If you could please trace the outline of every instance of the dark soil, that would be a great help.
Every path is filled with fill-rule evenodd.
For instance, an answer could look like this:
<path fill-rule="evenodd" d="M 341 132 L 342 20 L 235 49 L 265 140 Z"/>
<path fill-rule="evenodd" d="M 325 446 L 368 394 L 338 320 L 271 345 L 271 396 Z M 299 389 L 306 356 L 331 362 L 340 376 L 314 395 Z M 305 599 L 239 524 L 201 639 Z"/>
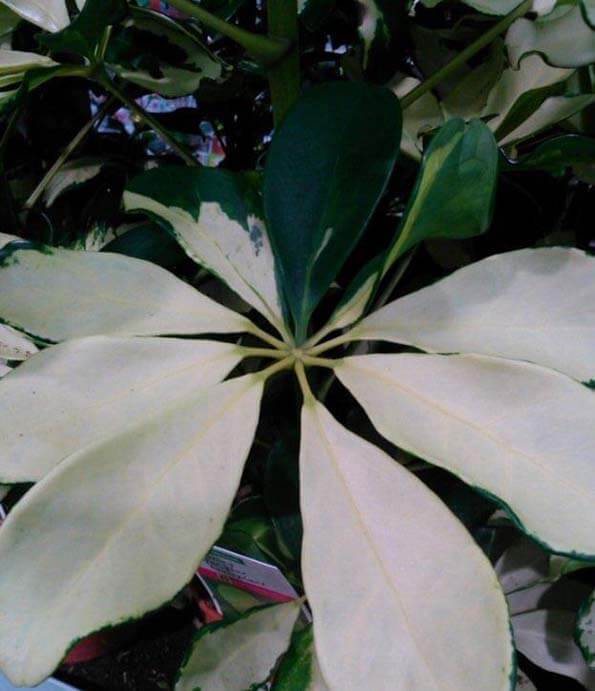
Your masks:
<path fill-rule="evenodd" d="M 192 621 L 193 613 L 191 609 L 177 610 L 170 607 L 147 617 L 136 625 L 134 640 L 119 649 L 91 661 L 63 667 L 55 676 L 83 691 L 166 691 L 173 689 L 177 672 L 184 658 L 192 637 L 196 630 Z"/>

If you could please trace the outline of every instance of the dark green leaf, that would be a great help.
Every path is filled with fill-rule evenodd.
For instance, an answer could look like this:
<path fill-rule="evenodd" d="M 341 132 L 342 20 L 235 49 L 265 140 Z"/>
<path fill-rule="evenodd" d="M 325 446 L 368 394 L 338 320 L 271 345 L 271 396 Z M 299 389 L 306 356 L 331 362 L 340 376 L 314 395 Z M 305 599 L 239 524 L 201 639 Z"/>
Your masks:
<path fill-rule="evenodd" d="M 95 56 L 97 47 L 100 42 L 107 27 L 118 23 L 125 17 L 128 11 L 128 6 L 126 0 L 87 0 L 82 11 L 70 25 L 61 31 L 53 34 L 43 34 L 38 40 L 54 52 L 72 53 L 92 60 Z"/>
<path fill-rule="evenodd" d="M 336 0 L 304 0 L 300 5 L 300 20 L 307 28 L 313 31 L 319 28 L 334 8 L 336 4 Z"/>
<path fill-rule="evenodd" d="M 564 135 L 547 140 L 537 146 L 529 153 L 515 161 L 504 159 L 502 168 L 506 171 L 518 171 L 543 170 L 554 174 L 561 175 L 570 167 L 577 164 L 592 163 L 595 159 L 595 139 L 577 135 Z"/>
<path fill-rule="evenodd" d="M 467 124 L 461 119 L 453 119 L 445 124 L 433 139 L 424 155 L 422 166 L 395 241 L 387 256 L 384 272 L 409 249 L 425 239 L 440 237 L 460 239 L 475 236 L 485 231 L 491 222 L 498 175 L 498 148 L 492 133 L 482 121 L 474 120 Z"/>
<path fill-rule="evenodd" d="M 287 652 L 282 659 L 273 684 L 273 691 L 308 691 L 312 677 L 313 647 L 313 627 L 309 625 L 298 632 L 294 632 L 291 645 Z"/>
<path fill-rule="evenodd" d="M 121 254 L 152 262 L 170 270 L 186 261 L 188 257 L 176 240 L 168 233 L 156 224 L 148 223 L 142 223 L 119 236 L 106 245 L 102 251 Z"/>
<path fill-rule="evenodd" d="M 401 115 L 398 100 L 389 90 L 362 83 L 334 82 L 310 89 L 291 111 L 274 138 L 267 160 L 265 175 L 265 205 L 271 242 L 276 256 L 279 280 L 288 309 L 292 316 L 298 341 L 303 343 L 311 315 L 361 236 L 386 186 L 398 154 L 401 132 Z"/>

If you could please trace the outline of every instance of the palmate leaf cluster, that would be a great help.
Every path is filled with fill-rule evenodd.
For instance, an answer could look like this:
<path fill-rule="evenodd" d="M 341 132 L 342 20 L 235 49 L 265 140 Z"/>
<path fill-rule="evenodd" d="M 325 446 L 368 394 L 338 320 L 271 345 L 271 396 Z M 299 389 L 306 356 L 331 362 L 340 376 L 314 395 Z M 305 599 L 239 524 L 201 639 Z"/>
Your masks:
<path fill-rule="evenodd" d="M 454 475 L 497 504 L 537 550 L 565 561 L 521 585 L 532 588 L 556 582 L 564 570 L 583 569 L 595 561 L 595 398 L 589 384 L 595 377 L 595 258 L 568 246 L 520 249 L 487 257 L 394 301 L 386 290 L 423 242 L 477 237 L 491 226 L 500 171 L 534 165 L 553 172 L 590 162 L 590 140 L 575 134 L 547 141 L 522 158 L 513 146 L 590 106 L 593 94 L 575 92 L 577 73 L 592 61 L 588 39 L 577 40 L 577 27 L 592 39 L 590 3 L 539 4 L 539 14 L 517 20 L 506 35 L 508 66 L 489 57 L 478 102 L 459 98 L 473 92 L 471 72 L 445 97 L 431 92 L 403 110 L 412 77 L 395 79 L 391 90 L 361 81 L 335 81 L 307 89 L 273 136 L 262 171 L 243 172 L 165 164 L 142 171 L 126 183 L 122 208 L 161 229 L 186 258 L 227 286 L 236 297 L 215 300 L 157 264 L 123 254 L 56 247 L 0 234 L 0 358 L 7 363 L 0 386 L 0 484 L 33 483 L 0 529 L 0 667 L 15 684 L 33 685 L 52 673 L 75 642 L 95 631 L 135 619 L 164 605 L 185 586 L 224 529 L 271 390 L 282 373 L 294 373 L 301 414 L 299 429 L 300 512 L 304 530 L 299 579 L 314 625 L 295 627 L 302 601 L 249 611 L 235 620 L 200 631 L 179 674 L 176 689 L 244 689 L 267 680 L 280 657 L 274 689 L 486 689 L 514 689 L 516 670 L 510 615 L 517 643 L 546 627 L 544 610 L 513 605 L 519 586 L 504 557 L 495 572 L 479 545 L 434 492 L 388 450 L 395 447 Z M 139 86 L 169 95 L 195 91 L 203 79 L 223 81 L 228 67 L 185 25 L 115 3 L 87 3 L 73 22 L 64 3 L 25 3 L 4 3 L 43 29 L 48 54 L 8 52 L 7 105 L 61 72 L 90 67 Z M 399 33 L 387 3 L 366 2 L 360 27 L 362 70 L 373 74 Z M 374 222 L 401 152 L 421 161 L 413 186 L 385 242 L 374 242 Z M 141 29 L 180 43 L 187 58 L 177 65 L 132 58 L 133 36 Z M 583 602 L 576 631 L 568 615 L 557 620 L 573 633 L 587 663 L 593 665 L 593 596 Z M 377 248 L 337 295 L 336 281 L 364 242 Z M 334 4 L 311 1 L 299 5 L 305 25 L 321 23 Z M 376 438 L 348 423 L 353 398 L 374 427 Z M 475 10 L 505 15 L 511 3 L 468 3 Z M 114 24 L 116 40 L 105 45 L 102 23 Z M 329 399 L 320 371 L 337 383 Z M 66 66 L 62 51 L 81 59 Z"/>

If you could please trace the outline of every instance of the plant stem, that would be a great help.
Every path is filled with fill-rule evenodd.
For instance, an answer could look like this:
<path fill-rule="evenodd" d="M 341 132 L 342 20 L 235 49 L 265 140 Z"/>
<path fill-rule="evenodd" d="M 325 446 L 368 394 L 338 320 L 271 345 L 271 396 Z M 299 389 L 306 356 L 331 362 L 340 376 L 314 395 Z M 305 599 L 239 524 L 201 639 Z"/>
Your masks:
<path fill-rule="evenodd" d="M 354 330 L 352 329 L 335 338 L 320 344 L 310 349 L 308 354 L 311 356 L 316 356 L 334 348 L 357 339 L 357 338 L 354 334 Z"/>
<path fill-rule="evenodd" d="M 282 59 L 270 67 L 268 74 L 275 124 L 276 128 L 283 122 L 288 111 L 299 96 L 300 88 L 300 64 L 298 44 L 298 13 L 297 0 L 267 0 L 268 28 L 269 34 L 288 43 L 290 47 Z"/>
<path fill-rule="evenodd" d="M 340 360 L 338 359 L 333 359 L 314 357 L 304 353 L 301 357 L 302 362 L 307 366 L 320 367 L 324 368 L 333 369 L 339 364 Z"/>
<path fill-rule="evenodd" d="M 403 110 L 407 108 L 450 75 L 457 71 L 472 57 L 490 44 L 516 20 L 528 12 L 533 4 L 533 0 L 524 0 L 520 5 L 498 22 L 489 30 L 466 48 L 447 64 L 401 99 L 401 105 Z"/>
<path fill-rule="evenodd" d="M 288 352 L 274 349 L 244 347 L 246 346 L 239 346 L 239 350 L 243 357 L 259 357 L 277 359 L 281 360 L 288 357 Z"/>
<path fill-rule="evenodd" d="M 314 403 L 316 399 L 315 399 L 308 381 L 303 362 L 297 360 L 295 368 L 295 371 L 302 393 L 304 399 L 304 403 L 309 404 Z"/>
<path fill-rule="evenodd" d="M 190 166 L 198 166 L 199 164 L 190 151 L 189 151 L 168 132 L 162 126 L 155 118 L 140 107 L 135 100 L 130 98 L 111 81 L 106 75 L 102 75 L 98 79 L 99 84 L 127 107 L 156 132 L 178 155 L 183 160 Z"/>
<path fill-rule="evenodd" d="M 292 356 L 288 356 L 280 361 L 257 373 L 265 380 L 277 373 L 284 370 L 288 369 L 292 366 L 296 359 Z"/>
<path fill-rule="evenodd" d="M 93 130 L 94 126 L 104 118 L 115 102 L 115 98 L 111 96 L 93 118 L 84 125 L 82 129 L 78 132 L 44 176 L 41 181 L 27 200 L 24 205 L 24 209 L 30 209 L 35 206 L 55 176 L 67 160 Z"/>
<path fill-rule="evenodd" d="M 251 56 L 263 65 L 270 65 L 281 59 L 290 47 L 289 42 L 275 38 L 255 34 L 226 21 L 197 5 L 190 0 L 168 0 L 169 4 L 192 18 L 196 19 L 209 28 L 234 41 L 244 48 Z"/>
<path fill-rule="evenodd" d="M 267 332 L 261 329 L 250 320 L 246 318 L 245 331 L 274 347 L 275 349 L 288 352 L 288 345 L 284 342 L 276 338 Z"/>

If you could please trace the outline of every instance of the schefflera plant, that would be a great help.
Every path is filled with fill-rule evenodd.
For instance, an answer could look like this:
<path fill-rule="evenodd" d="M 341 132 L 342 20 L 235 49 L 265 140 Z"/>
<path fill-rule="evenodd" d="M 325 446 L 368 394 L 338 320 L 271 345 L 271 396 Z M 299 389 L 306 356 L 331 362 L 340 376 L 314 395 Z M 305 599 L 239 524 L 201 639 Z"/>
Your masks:
<path fill-rule="evenodd" d="M 159 267 L 120 255 L 34 247 L 15 241 L 4 247 L 0 272 L 0 318 L 50 346 L 28 360 L 0 382 L 0 484 L 35 482 L 0 529 L 0 667 L 16 684 L 33 685 L 51 673 L 77 638 L 154 610 L 173 597 L 188 581 L 221 532 L 255 435 L 265 383 L 278 372 L 293 369 L 302 390 L 300 486 L 304 532 L 302 569 L 305 592 L 313 617 L 313 649 L 299 688 L 348 690 L 508 689 L 514 686 L 514 655 L 505 600 L 489 562 L 462 525 L 423 483 L 385 452 L 344 427 L 311 391 L 308 368 L 328 368 L 357 400 L 379 432 L 393 444 L 455 474 L 496 499 L 528 534 L 554 552 L 586 559 L 595 558 L 595 395 L 587 386 L 595 366 L 595 260 L 578 250 L 560 248 L 519 250 L 486 259 L 372 312 L 370 305 L 405 253 L 428 237 L 469 237 L 487 229 L 491 218 L 499 155 L 492 135 L 482 122 L 449 121 L 431 140 L 394 241 L 359 273 L 325 326 L 311 334 L 311 317 L 366 228 L 392 173 L 400 142 L 400 104 L 388 90 L 361 84 L 334 83 L 308 90 L 275 134 L 267 159 L 262 191 L 255 175 L 171 167 L 152 170 L 131 183 L 124 197 L 127 209 L 149 215 L 169 230 L 192 258 L 215 274 L 267 320 L 276 334 L 210 299 Z M 178 689 L 245 688 L 264 679 L 245 679 L 246 671 L 270 669 L 286 645 L 297 608 L 250 617 L 199 640 L 178 683 Z M 402 344 L 417 352 L 351 355 L 342 347 L 358 340 Z M 262 347 L 189 336 L 218 333 L 256 335 Z M 246 356 L 272 362 L 259 372 L 225 379 Z M 251 652 L 250 660 L 233 652 L 235 643 Z M 245 641 L 253 633 L 264 647 Z M 273 626 L 283 642 L 265 632 Z"/>

